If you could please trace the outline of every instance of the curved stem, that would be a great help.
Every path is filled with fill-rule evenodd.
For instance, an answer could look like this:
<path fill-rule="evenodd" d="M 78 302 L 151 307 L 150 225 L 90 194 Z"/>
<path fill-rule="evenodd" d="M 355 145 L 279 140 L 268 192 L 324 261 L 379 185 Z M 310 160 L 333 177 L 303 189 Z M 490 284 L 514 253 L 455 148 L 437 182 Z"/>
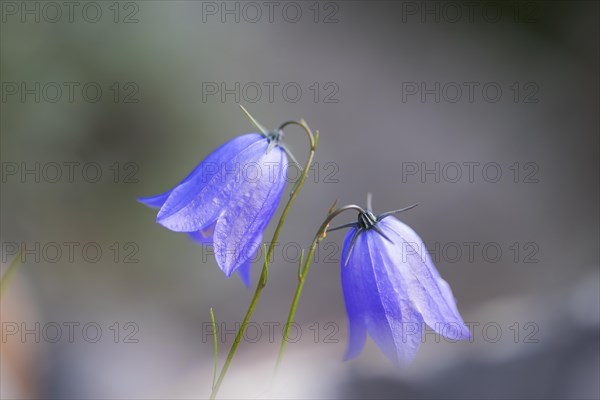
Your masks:
<path fill-rule="evenodd" d="M 312 162 L 318 141 L 318 130 L 314 136 L 304 120 L 298 121 L 288 121 L 280 126 L 279 131 L 290 125 L 297 125 L 303 128 L 307 135 L 310 143 L 310 149 L 306 165 L 297 184 L 292 190 L 288 201 L 284 209 L 277 225 L 266 256 L 264 262 L 260 278 L 257 285 L 256 289 L 240 328 L 237 333 L 229 353 L 217 380 L 212 390 L 210 398 L 215 399 L 244 333 L 246 328 L 253 313 L 261 293 L 266 284 L 268 276 L 268 260 L 270 260 L 274 251 L 279 235 L 288 213 L 306 179 L 307 173 Z"/>
<path fill-rule="evenodd" d="M 213 359 L 214 357 L 213 364 L 213 379 L 212 386 L 214 387 L 216 380 L 216 376 L 218 368 L 218 344 L 216 327 L 214 313 L 213 314 L 213 309 L 211 306 L 210 311 L 211 323 L 213 331 L 213 344 L 214 350 Z"/>
<path fill-rule="evenodd" d="M 287 321 L 284 327 L 283 336 L 278 355 L 273 375 L 275 376 L 281 363 L 287 342 L 289 331 L 293 321 L 297 307 L 304 285 L 314 252 L 318 244 L 325 236 L 328 227 L 331 221 L 340 214 L 349 210 L 355 210 L 361 212 L 365 212 L 360 206 L 354 205 L 347 205 L 329 213 L 327 217 L 315 235 L 307 257 L 305 258 L 305 262 L 303 267 L 298 274 L 298 283 L 288 316 Z"/>

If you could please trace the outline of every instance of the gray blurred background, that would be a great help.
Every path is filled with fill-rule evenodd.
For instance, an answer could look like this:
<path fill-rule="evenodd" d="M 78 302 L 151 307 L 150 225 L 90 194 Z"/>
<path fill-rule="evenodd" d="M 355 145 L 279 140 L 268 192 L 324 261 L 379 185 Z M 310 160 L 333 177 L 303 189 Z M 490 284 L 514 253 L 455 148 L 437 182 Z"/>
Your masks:
<path fill-rule="evenodd" d="M 223 2 L 164 1 L 55 3 L 3 1 L 1 28 L 1 258 L 4 272 L 20 246 L 26 246 L 24 262 L 2 299 L 1 398 L 205 398 L 209 394 L 212 377 L 212 337 L 207 335 L 210 307 L 214 308 L 219 330 L 221 366 L 252 294 L 237 277 L 226 279 L 209 251 L 155 224 L 155 212 L 134 201 L 136 197 L 162 192 L 175 184 L 222 142 L 254 129 L 237 106 L 242 103 L 268 128 L 302 116 L 321 136 L 314 168 L 283 230 L 266 288 L 221 392 L 222 397 L 350 398 L 596 398 L 600 397 L 598 204 L 599 10 L 597 2 L 414 2 L 371 1 Z M 420 202 L 420 206 L 401 216 L 429 245 L 441 275 L 451 284 L 461 313 L 473 330 L 473 343 L 451 343 L 428 334 L 412 366 L 404 370 L 394 369 L 370 340 L 358 360 L 342 363 L 347 331 L 338 264 L 343 233 L 328 234 L 311 269 L 296 318 L 302 333 L 288 348 L 278 381 L 269 383 L 283 325 L 295 287 L 297 249 L 308 246 L 332 201 L 363 204 L 368 191 L 374 192 L 374 210 L 381 212 Z M 302 163 L 308 149 L 302 131 L 290 127 L 285 140 Z M 253 266 L 253 289 L 260 269 L 261 257 Z"/>

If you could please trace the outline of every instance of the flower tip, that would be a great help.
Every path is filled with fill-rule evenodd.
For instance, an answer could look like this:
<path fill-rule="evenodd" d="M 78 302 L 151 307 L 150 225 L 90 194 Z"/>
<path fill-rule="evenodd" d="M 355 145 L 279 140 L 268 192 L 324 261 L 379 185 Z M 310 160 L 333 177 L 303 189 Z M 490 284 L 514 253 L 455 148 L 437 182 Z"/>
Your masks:
<path fill-rule="evenodd" d="M 259 129 L 261 133 L 265 136 L 268 135 L 268 130 L 263 127 L 240 103 L 239 106 L 241 109 L 250 120 L 253 125 L 258 129 Z"/>
<path fill-rule="evenodd" d="M 472 338 L 472 335 L 469 329 L 466 325 L 463 325 L 462 329 L 461 330 L 461 335 L 459 339 L 460 340 L 469 340 L 469 342 Z"/>
<path fill-rule="evenodd" d="M 247 262 L 239 266 L 236 270 L 238 275 L 241 280 L 246 288 L 249 289 L 251 286 L 251 262 Z"/>
<path fill-rule="evenodd" d="M 332 204 L 329 209 L 328 211 L 328 215 L 331 215 L 335 210 L 338 200 L 337 198 Z"/>
<path fill-rule="evenodd" d="M 164 203 L 167 199 L 170 194 L 170 192 L 166 192 L 161 194 L 152 196 L 146 196 L 138 197 L 137 196 L 136 201 L 147 206 L 151 208 L 157 209 L 161 208 Z"/>
<path fill-rule="evenodd" d="M 342 359 L 343 362 L 347 362 L 352 360 L 356 358 L 360 354 L 360 350 L 359 352 L 353 351 L 350 349 L 348 349 L 344 354 L 343 358 Z"/>
<path fill-rule="evenodd" d="M 145 197 L 138 197 L 134 200 L 139 203 L 144 205 L 149 206 L 149 205 Z"/>
<path fill-rule="evenodd" d="M 173 227 L 171 223 L 169 223 L 169 218 L 162 215 L 161 216 L 159 211 L 159 215 L 157 215 L 156 219 L 156 223 L 170 230 L 175 231 L 176 231 Z"/>

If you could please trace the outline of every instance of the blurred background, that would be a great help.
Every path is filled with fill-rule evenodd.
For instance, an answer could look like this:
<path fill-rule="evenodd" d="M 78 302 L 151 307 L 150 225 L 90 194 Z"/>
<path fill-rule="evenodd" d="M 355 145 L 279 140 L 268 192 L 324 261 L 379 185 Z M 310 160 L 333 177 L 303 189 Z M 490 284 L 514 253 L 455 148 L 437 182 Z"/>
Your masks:
<path fill-rule="evenodd" d="M 155 224 L 155 212 L 136 202 L 136 197 L 159 193 L 174 185 L 224 140 L 255 130 L 237 106 L 242 103 L 264 125 L 273 129 L 284 121 L 303 118 L 322 134 L 314 165 L 284 228 L 270 270 L 269 281 L 220 393 L 226 398 L 599 398 L 599 326 L 599 57 L 598 2 L 295 1 L 258 2 L 218 1 L 46 2 L 2 1 L 0 33 L 1 121 L 1 257 L 3 273 L 21 248 L 23 262 L 1 300 L 1 398 L 206 398 L 213 378 L 209 307 L 216 311 L 221 366 L 252 295 L 236 276 L 226 280 L 209 250 Z M 428 332 L 414 363 L 404 371 L 392 367 L 370 339 L 357 360 L 342 362 L 348 332 L 339 276 L 339 256 L 343 233 L 331 233 L 320 247 L 297 311 L 297 338 L 290 344 L 277 382 L 269 383 L 283 324 L 295 289 L 298 249 L 307 247 L 332 202 L 363 204 L 369 191 L 374 193 L 374 211 L 382 212 L 420 202 L 420 206 L 400 217 L 423 237 L 441 274 L 452 286 L 461 314 L 473 331 L 472 343 L 453 343 Z M 301 130 L 288 129 L 285 140 L 301 163 L 307 156 L 307 142 Z M 259 254 L 253 267 L 253 289 L 262 259 Z"/>

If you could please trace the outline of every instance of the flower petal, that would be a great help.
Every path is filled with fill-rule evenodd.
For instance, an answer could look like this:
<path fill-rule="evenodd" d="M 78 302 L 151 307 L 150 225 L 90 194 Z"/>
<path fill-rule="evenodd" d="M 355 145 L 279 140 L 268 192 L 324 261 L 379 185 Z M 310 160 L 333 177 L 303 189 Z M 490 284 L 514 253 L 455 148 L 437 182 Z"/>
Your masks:
<path fill-rule="evenodd" d="M 421 342 L 423 321 L 419 312 L 415 309 L 406 292 L 398 289 L 390 278 L 389 273 L 390 260 L 381 242 L 387 241 L 372 229 L 359 235 L 346 266 L 342 268 L 342 279 L 346 304 L 352 304 L 348 310 L 350 319 L 361 318 L 369 334 L 390 361 L 399 366 L 406 365 L 412 361 L 416 354 Z M 342 261 L 347 255 L 350 239 L 353 230 L 346 237 L 342 254 Z M 355 343 L 350 343 L 349 352 L 351 356 L 356 350 L 359 340 L 354 338 Z M 350 313 L 357 314 L 350 317 Z"/>
<path fill-rule="evenodd" d="M 251 283 L 251 267 L 252 261 L 253 260 L 249 259 L 239 267 L 238 267 L 236 271 L 238 275 L 246 287 L 249 288 Z"/>
<path fill-rule="evenodd" d="M 179 185 L 174 189 L 159 211 L 157 218 L 158 223 L 174 231 L 191 232 L 200 230 L 215 222 L 228 202 L 237 181 L 242 180 L 243 167 L 247 162 L 258 159 L 265 150 L 269 141 L 259 134 L 246 134 L 227 142 L 212 153 Z"/>
<path fill-rule="evenodd" d="M 341 267 L 341 276 L 342 288 L 346 310 L 348 317 L 348 345 L 344 356 L 344 360 L 348 360 L 354 358 L 360 354 L 365 343 L 367 332 L 365 322 L 364 305 L 368 300 L 366 297 L 369 293 L 360 276 L 361 271 L 358 257 L 351 257 L 346 265 Z M 350 243 L 356 228 L 352 228 L 348 233 L 344 242 L 341 261 L 343 263 L 346 259 L 349 249 Z"/>
<path fill-rule="evenodd" d="M 263 153 L 254 166 L 256 171 L 251 172 L 249 168 L 240 183 L 234 187 L 232 196 L 222 215 L 218 218 L 214 234 L 215 254 L 218 263 L 224 273 L 228 276 L 248 259 L 252 257 L 260 245 L 263 231 L 275 212 L 285 187 L 285 170 L 287 166 L 287 158 L 282 149 L 278 147 L 267 153 Z"/>
<path fill-rule="evenodd" d="M 216 222 L 202 230 L 197 231 L 188 233 L 188 236 L 196 243 L 202 245 L 213 245 L 213 238 Z"/>
<path fill-rule="evenodd" d="M 136 199 L 140 202 L 144 204 L 151 208 L 161 208 L 164 203 L 167 199 L 171 193 L 172 189 L 168 191 L 157 195 L 145 197 L 140 197 Z"/>
<path fill-rule="evenodd" d="M 204 230 L 188 233 L 188 236 L 196 243 L 200 245 L 207 246 L 213 246 L 213 240 L 214 230 L 217 223 L 214 223 Z M 251 269 L 252 259 L 249 259 L 237 269 L 238 275 L 246 287 L 249 288 L 251 283 Z"/>
<path fill-rule="evenodd" d="M 421 314 L 425 323 L 438 333 L 454 340 L 470 339 L 470 333 L 459 313 L 449 285 L 442 279 L 434 265 L 421 239 L 411 228 L 394 217 L 390 216 L 382 220 L 379 225 L 382 231 L 391 239 L 392 243 L 382 239 L 379 247 L 381 252 L 386 255 L 388 275 L 397 289 L 406 292 L 416 308 Z"/>

